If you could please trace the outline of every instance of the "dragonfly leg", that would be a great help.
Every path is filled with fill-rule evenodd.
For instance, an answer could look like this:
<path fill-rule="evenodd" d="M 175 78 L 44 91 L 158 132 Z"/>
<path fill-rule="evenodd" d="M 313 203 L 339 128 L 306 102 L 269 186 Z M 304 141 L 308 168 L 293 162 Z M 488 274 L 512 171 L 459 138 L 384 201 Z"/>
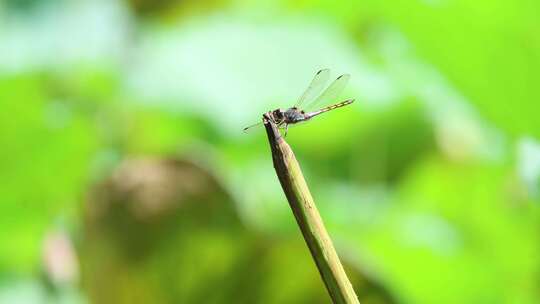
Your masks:
<path fill-rule="evenodd" d="M 288 136 L 287 135 L 288 129 L 288 125 L 289 124 L 285 123 L 285 132 L 284 137 Z"/>

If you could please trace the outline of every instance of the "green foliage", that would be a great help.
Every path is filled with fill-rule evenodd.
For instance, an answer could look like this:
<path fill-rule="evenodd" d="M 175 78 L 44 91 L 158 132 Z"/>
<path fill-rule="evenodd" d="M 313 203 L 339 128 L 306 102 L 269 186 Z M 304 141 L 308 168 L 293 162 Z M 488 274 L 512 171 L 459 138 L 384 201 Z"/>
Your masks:
<path fill-rule="evenodd" d="M 172 303 L 328 303 L 328 298 L 273 172 L 269 148 L 262 128 L 242 135 L 241 128 L 259 120 L 262 112 L 292 104 L 317 69 L 329 66 L 334 73 L 351 73 L 352 79 L 342 98 L 356 97 L 355 104 L 317 117 L 308 123 L 290 128 L 287 140 L 294 149 L 325 222 L 362 303 L 539 303 L 540 293 L 537 284 L 540 244 L 534 233 L 539 225 L 540 129 L 540 73 L 540 4 L 536 1 L 297 1 L 158 1 L 53 1 L 0 2 L 0 302 L 19 302 Z M 65 244 L 50 237 L 60 230 L 66 237 Z M 69 268 L 70 253 L 75 257 L 74 269 Z"/>

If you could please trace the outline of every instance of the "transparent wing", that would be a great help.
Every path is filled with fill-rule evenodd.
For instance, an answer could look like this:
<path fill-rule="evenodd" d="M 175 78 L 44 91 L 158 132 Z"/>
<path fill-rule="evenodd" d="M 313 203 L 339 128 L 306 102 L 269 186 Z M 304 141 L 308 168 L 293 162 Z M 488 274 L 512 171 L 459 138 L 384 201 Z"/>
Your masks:
<path fill-rule="evenodd" d="M 324 92 L 310 104 L 306 105 L 305 109 L 309 108 L 312 109 L 322 104 L 326 104 L 332 102 L 343 90 L 347 84 L 350 78 L 350 74 L 344 74 L 335 79 L 330 85 Z"/>
<path fill-rule="evenodd" d="M 328 81 L 330 74 L 330 69 L 323 69 L 318 71 L 309 85 L 305 91 L 299 99 L 295 105 L 295 107 L 299 108 L 303 105 L 309 103 L 319 95 Z"/>
<path fill-rule="evenodd" d="M 246 133 L 252 129 L 252 128 L 257 127 L 263 124 L 263 122 L 259 122 L 248 126 L 243 129 L 243 132 Z"/>

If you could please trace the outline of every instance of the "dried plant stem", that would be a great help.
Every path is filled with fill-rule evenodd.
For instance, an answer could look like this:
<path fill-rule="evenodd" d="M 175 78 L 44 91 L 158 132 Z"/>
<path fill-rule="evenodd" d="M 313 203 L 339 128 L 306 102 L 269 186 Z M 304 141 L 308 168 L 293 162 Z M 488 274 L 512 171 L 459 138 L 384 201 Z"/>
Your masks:
<path fill-rule="evenodd" d="M 268 114 L 264 114 L 264 122 L 272 153 L 274 167 L 294 215 L 319 271 L 329 293 L 334 303 L 359 303 L 358 299 L 346 274 L 340 261 L 314 202 L 299 165 L 290 147 L 282 137 L 277 127 L 269 118 Z"/>

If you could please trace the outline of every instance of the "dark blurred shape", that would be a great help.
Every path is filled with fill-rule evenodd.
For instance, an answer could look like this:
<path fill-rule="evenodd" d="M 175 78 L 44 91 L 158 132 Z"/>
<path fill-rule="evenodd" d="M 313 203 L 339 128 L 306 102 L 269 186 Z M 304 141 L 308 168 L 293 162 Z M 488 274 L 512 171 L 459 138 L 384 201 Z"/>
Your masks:
<path fill-rule="evenodd" d="M 198 298 L 206 294 L 196 290 L 205 290 L 225 275 L 243 247 L 244 230 L 231 202 L 231 198 L 212 175 L 192 163 L 175 159 L 136 159 L 125 161 L 104 181 L 95 187 L 85 207 L 85 229 L 81 246 L 82 280 L 93 303 L 201 303 Z"/>
<path fill-rule="evenodd" d="M 138 15 L 149 15 L 153 14 L 169 9 L 175 5 L 185 1 L 177 0 L 153 0 L 155 1 L 149 0 L 127 0 L 129 4 Z"/>
<path fill-rule="evenodd" d="M 7 9 L 15 11 L 22 11 L 20 12 L 27 11 L 33 9 L 39 5 L 43 5 L 46 2 L 52 2 L 57 0 L 5 0 L 5 4 Z"/>
<path fill-rule="evenodd" d="M 327 303 L 330 299 L 304 243 L 299 234 L 291 238 L 273 238 L 257 231 L 253 232 L 243 225 L 232 198 L 212 174 L 191 162 L 178 159 L 159 159 L 146 158 L 125 161 L 106 179 L 94 187 L 84 210 L 85 229 L 79 246 L 83 285 L 92 303 Z M 349 267 L 354 285 L 362 288 L 358 291 L 361 298 L 366 294 L 372 300 L 363 303 L 394 303 L 383 287 L 377 285 L 353 268 Z"/>
<path fill-rule="evenodd" d="M 85 219 L 89 235 L 106 231 L 109 238 L 114 238 L 128 258 L 136 258 L 149 254 L 173 230 L 180 225 L 193 226 L 201 226 L 207 229 L 238 229 L 241 225 L 232 204 L 223 204 L 223 201 L 231 201 L 230 197 L 213 176 L 191 163 L 174 159 L 137 159 L 126 161 L 115 170 L 111 177 L 96 187 L 91 196 L 90 201 L 86 206 Z"/>
<path fill-rule="evenodd" d="M 218 0 L 195 1 L 183 0 L 127 0 L 128 4 L 137 15 L 141 17 L 176 17 L 188 11 L 194 13 L 190 10 L 203 11 L 208 8 L 211 9 L 222 1 Z"/>

